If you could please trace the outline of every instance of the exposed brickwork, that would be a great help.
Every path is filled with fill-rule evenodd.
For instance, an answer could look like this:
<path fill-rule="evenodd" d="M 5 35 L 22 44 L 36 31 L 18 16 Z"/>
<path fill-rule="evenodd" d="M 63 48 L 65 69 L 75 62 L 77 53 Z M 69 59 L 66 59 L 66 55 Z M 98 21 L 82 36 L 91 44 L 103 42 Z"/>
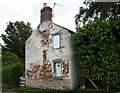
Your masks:
<path fill-rule="evenodd" d="M 62 61 L 62 67 L 63 75 L 63 79 L 68 79 L 69 75 L 69 61 Z"/>
<path fill-rule="evenodd" d="M 47 64 L 46 63 L 46 50 L 43 50 L 43 65 Z"/>
<path fill-rule="evenodd" d="M 41 9 L 41 22 L 46 21 L 52 21 L 52 8 L 48 7 L 43 7 L 45 8 Z"/>
<path fill-rule="evenodd" d="M 53 77 L 52 72 L 52 67 L 53 69 L 52 65 L 51 61 L 50 63 L 48 59 L 47 62 L 45 58 L 43 61 L 44 64 L 43 65 L 39 65 L 31 63 L 29 67 L 31 68 L 27 71 L 26 76 L 30 79 L 35 79 L 33 78 L 38 79 L 52 79 L 52 75 Z M 69 61 L 62 61 L 62 69 L 63 79 L 68 79 L 69 73 Z"/>
<path fill-rule="evenodd" d="M 50 23 L 48 26 L 49 29 L 54 30 L 55 30 L 55 26 L 54 28 L 53 24 Z"/>
<path fill-rule="evenodd" d="M 69 61 L 62 61 L 62 68 L 63 80 L 57 80 L 53 79 L 53 74 L 52 69 L 53 69 L 51 61 L 50 63 L 49 60 L 45 61 L 44 59 L 45 63 L 46 64 L 40 65 L 31 63 L 29 67 L 31 68 L 27 71 L 26 75 L 27 77 L 27 85 L 30 86 L 44 88 L 60 89 L 70 89 L 70 82 L 68 76 L 69 78 Z M 35 81 L 38 80 L 38 82 Z"/>
<path fill-rule="evenodd" d="M 37 35 L 37 36 L 40 35 L 42 36 L 42 40 L 40 42 L 42 46 L 41 47 L 45 46 L 49 47 L 49 43 L 50 44 L 52 40 L 49 38 L 50 34 L 49 32 L 45 30 L 46 31 L 42 31 L 38 30 Z"/>
<path fill-rule="evenodd" d="M 51 64 L 37 65 L 31 63 L 30 65 L 30 69 L 27 71 L 26 75 L 28 79 L 40 79 L 47 80 L 45 79 L 49 80 L 52 79 L 52 71 Z"/>

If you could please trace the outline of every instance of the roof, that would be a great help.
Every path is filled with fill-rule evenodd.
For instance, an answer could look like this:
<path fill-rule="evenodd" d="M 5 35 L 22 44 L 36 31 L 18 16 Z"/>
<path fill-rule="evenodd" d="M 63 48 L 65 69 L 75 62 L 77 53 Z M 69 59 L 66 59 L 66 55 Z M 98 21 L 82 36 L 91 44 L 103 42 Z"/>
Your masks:
<path fill-rule="evenodd" d="M 72 33 L 76 33 L 73 31 L 71 31 L 71 30 L 59 25 L 50 21 L 48 21 L 55 25 L 67 30 L 68 30 L 68 32 L 72 34 Z M 40 28 L 40 24 L 42 23 L 40 23 L 37 28 L 38 30 Z"/>
<path fill-rule="evenodd" d="M 73 31 L 72 31 L 64 27 L 54 23 L 53 24 L 58 26 L 64 29 L 68 30 L 68 32 L 72 34 L 73 33 L 75 32 Z"/>

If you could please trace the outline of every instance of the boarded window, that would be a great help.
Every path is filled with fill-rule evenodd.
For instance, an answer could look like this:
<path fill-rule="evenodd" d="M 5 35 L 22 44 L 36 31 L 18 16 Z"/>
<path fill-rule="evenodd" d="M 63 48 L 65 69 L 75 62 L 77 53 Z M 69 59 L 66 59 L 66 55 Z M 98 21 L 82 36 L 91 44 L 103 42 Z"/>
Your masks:
<path fill-rule="evenodd" d="M 53 36 L 53 47 L 56 48 L 60 48 L 60 35 L 57 35 Z"/>
<path fill-rule="evenodd" d="M 59 62 L 55 64 L 56 71 L 56 75 L 57 77 L 61 77 L 62 75 L 61 63 Z"/>

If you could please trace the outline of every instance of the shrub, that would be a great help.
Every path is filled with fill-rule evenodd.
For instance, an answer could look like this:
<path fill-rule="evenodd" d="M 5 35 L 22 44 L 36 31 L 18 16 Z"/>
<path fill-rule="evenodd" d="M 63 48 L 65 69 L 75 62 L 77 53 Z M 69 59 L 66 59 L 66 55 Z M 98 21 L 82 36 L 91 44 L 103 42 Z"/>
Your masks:
<path fill-rule="evenodd" d="M 10 53 L 12 52 L 6 51 L 8 52 L 4 52 L 2 56 L 2 65 L 5 66 L 13 64 L 17 62 L 21 62 L 21 61 L 16 54 Z"/>
<path fill-rule="evenodd" d="M 9 65 L 7 66 L 3 66 L 2 69 L 2 82 L 6 84 L 9 84 L 10 82 L 11 77 L 11 73 L 13 66 L 14 65 Z"/>
<path fill-rule="evenodd" d="M 75 54 L 77 58 L 77 61 L 79 65 L 80 69 L 82 69 L 84 72 L 87 78 L 91 78 L 93 80 L 100 81 L 102 85 L 103 86 L 109 88 L 109 87 L 116 88 L 120 88 L 120 67 L 120 18 L 119 18 L 115 20 L 102 21 L 100 20 L 87 24 L 86 26 L 79 28 L 77 28 L 77 34 L 76 32 L 73 36 L 73 43 L 75 44 L 76 48 Z"/>
<path fill-rule="evenodd" d="M 4 84 L 3 89 L 3 91 L 5 87 L 6 89 L 9 88 L 18 87 L 19 85 L 19 77 L 24 75 L 24 67 L 23 63 L 17 62 L 11 65 L 5 66 L 3 66 L 2 73 L 2 80 L 3 84 Z"/>
<path fill-rule="evenodd" d="M 14 54 L 9 52 L 6 52 L 4 53 L 2 59 L 3 57 L 3 61 L 2 74 L 2 83 L 4 84 L 3 88 L 7 88 L 5 89 L 15 87 L 19 86 L 19 77 L 24 75 L 24 65 L 22 61 L 17 57 L 18 56 Z"/>
<path fill-rule="evenodd" d="M 19 77 L 22 76 L 23 76 L 24 70 L 23 64 L 21 63 L 16 63 L 15 66 L 13 66 L 11 73 L 10 85 L 15 86 L 19 86 Z"/>

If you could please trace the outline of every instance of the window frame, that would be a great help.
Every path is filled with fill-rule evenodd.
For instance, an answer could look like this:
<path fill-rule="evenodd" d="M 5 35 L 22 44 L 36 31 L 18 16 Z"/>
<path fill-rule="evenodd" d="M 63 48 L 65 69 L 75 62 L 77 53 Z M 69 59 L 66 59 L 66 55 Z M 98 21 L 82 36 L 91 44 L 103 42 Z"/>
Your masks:
<path fill-rule="evenodd" d="M 61 35 L 59 34 L 54 34 L 53 36 L 53 49 L 60 49 L 61 47 Z M 55 37 L 54 39 L 55 36 L 59 36 L 59 41 L 58 39 L 59 47 L 55 47 Z M 57 44 L 57 46 L 58 46 L 58 45 Z"/>
<path fill-rule="evenodd" d="M 55 76 L 53 76 L 53 79 L 63 79 L 62 74 L 62 59 L 55 59 L 57 60 L 53 60 L 53 72 Z M 56 63 L 61 63 L 61 76 L 56 76 Z"/>

